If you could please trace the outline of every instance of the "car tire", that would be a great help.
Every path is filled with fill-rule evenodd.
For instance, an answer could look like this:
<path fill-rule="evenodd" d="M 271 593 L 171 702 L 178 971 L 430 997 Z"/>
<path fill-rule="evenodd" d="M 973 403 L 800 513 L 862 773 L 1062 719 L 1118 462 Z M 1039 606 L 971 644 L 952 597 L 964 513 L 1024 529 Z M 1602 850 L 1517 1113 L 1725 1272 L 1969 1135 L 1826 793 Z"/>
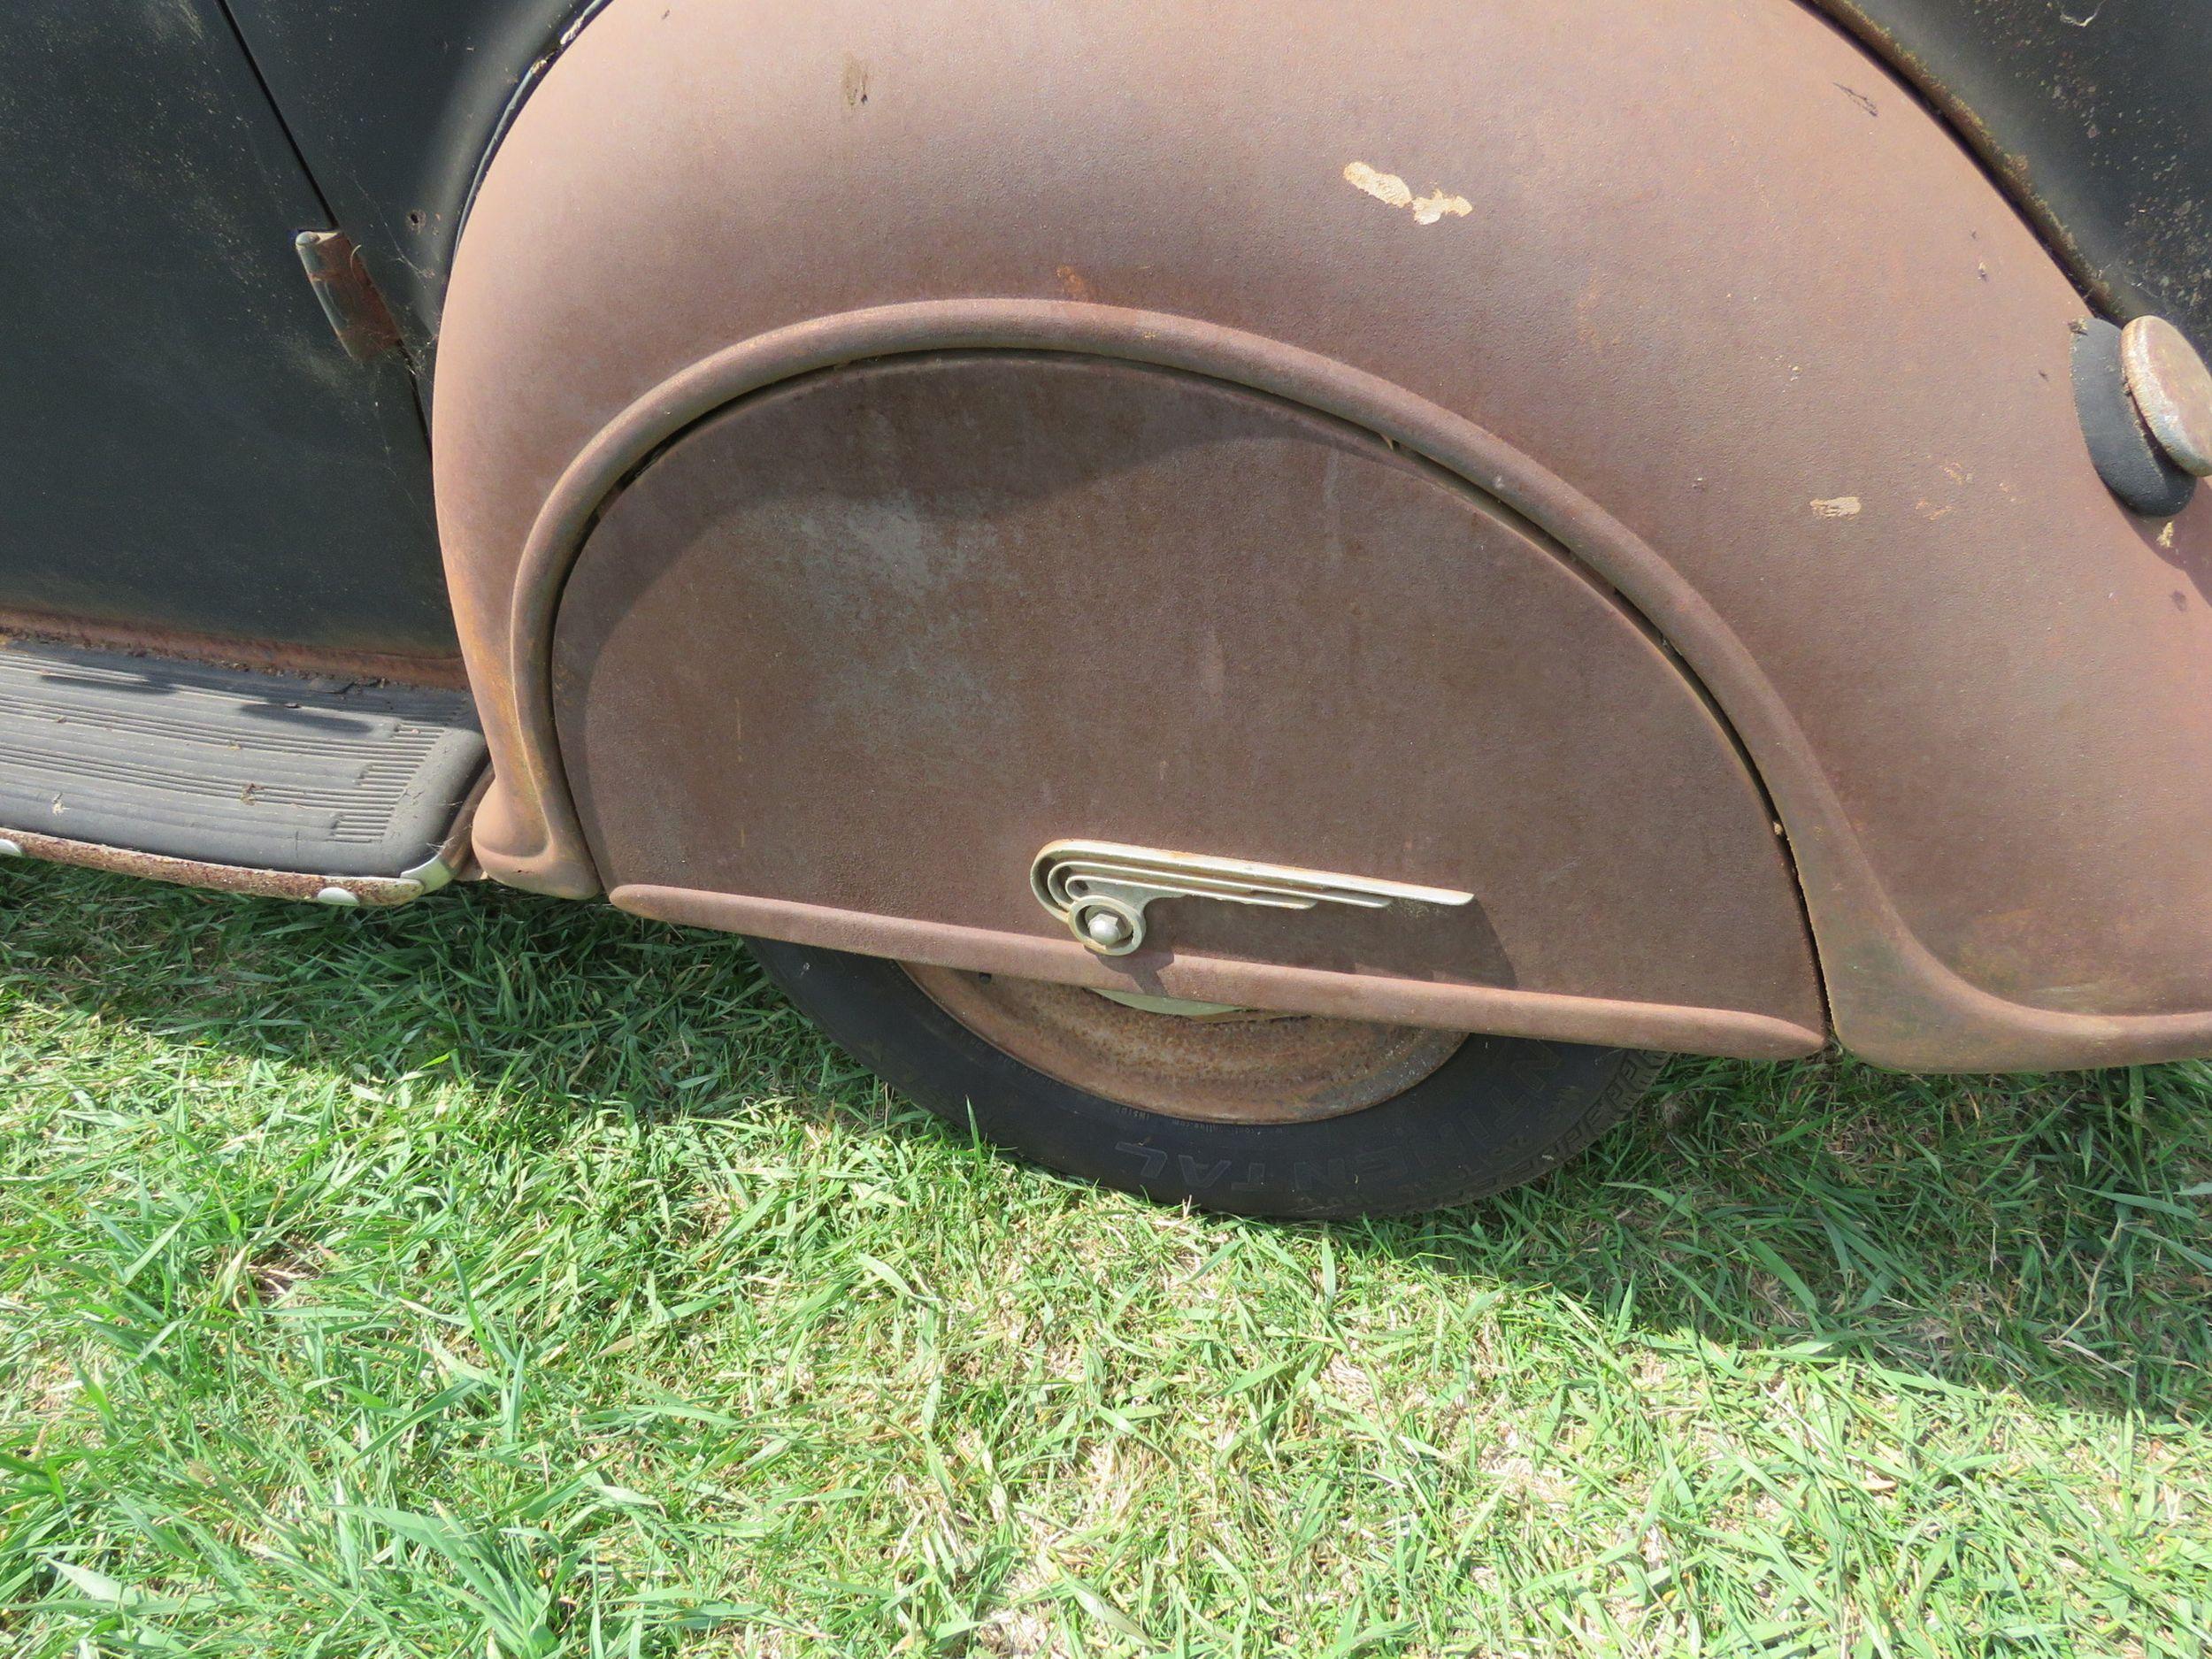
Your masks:
<path fill-rule="evenodd" d="M 955 1127 L 1051 1169 L 1161 1202 L 1256 1216 L 1319 1218 L 1417 1212 L 1479 1199 L 1544 1175 L 1581 1150 L 1624 1114 L 1654 1079 L 1664 1056 L 1622 1049 L 1471 1034 L 1420 1080 L 1373 1105 L 1309 1122 L 1210 1122 L 1130 1106 L 1062 1080 L 1009 1055 L 953 1017 L 898 963 L 806 946 L 754 939 L 755 957 L 791 1001 L 872 1072 Z"/>

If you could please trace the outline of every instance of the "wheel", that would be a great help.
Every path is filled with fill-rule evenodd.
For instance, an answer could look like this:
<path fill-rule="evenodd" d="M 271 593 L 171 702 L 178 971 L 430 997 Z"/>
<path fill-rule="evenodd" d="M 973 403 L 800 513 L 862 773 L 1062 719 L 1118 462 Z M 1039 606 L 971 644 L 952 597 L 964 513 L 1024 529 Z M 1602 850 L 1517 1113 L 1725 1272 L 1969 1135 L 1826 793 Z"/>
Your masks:
<path fill-rule="evenodd" d="M 1041 1164 L 1155 1199 L 1252 1215 L 1311 1218 L 1409 1212 L 1466 1202 L 1539 1177 L 1574 1155 L 1623 1115 L 1652 1080 L 1663 1056 L 1623 1050 L 1179 1003 L 891 961 L 755 939 L 755 956 L 793 1002 L 865 1066 L 936 1115 Z"/>

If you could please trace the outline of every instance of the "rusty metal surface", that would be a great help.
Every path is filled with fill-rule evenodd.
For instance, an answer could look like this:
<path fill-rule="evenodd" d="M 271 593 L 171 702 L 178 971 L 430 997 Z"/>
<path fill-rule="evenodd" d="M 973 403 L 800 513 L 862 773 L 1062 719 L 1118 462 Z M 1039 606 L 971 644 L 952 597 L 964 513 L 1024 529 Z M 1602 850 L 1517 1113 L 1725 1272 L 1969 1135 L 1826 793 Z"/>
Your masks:
<path fill-rule="evenodd" d="M 488 172 L 455 274 L 436 411 L 442 511 L 457 611 L 502 773 L 479 842 L 495 875 L 565 892 L 601 885 L 567 810 L 546 677 L 558 580 L 613 485 L 658 443 L 729 396 L 854 356 L 968 346 L 1048 346 L 1156 362 L 1263 386 L 1380 431 L 1510 503 L 1594 567 L 1656 626 L 1728 714 L 1789 829 L 1840 1036 L 1870 1057 L 1919 1067 L 2038 1067 L 2212 1050 L 2212 618 L 2202 588 L 2212 518 L 2200 501 L 2164 533 L 2129 519 L 2089 465 L 2067 388 L 2068 326 L 2085 309 L 2032 232 L 1918 101 L 1847 39 L 1793 6 L 1677 0 L 1468 12 L 1435 0 L 1346 15 L 1233 4 L 1209 12 L 1204 52 L 1160 9 L 742 4 L 690 11 L 616 0 L 551 70 Z M 1352 163 L 1406 184 L 1406 206 L 1347 180 Z M 837 211 L 795 216 L 787 181 L 801 176 Z"/>
<path fill-rule="evenodd" d="M 342 650 L 272 641 L 204 635 L 152 626 L 111 626 L 0 607 L 0 643 L 18 640 L 143 654 L 161 658 L 265 672 L 361 678 L 444 689 L 465 689 L 468 684 L 464 665 L 458 657 L 434 657 Z"/>
<path fill-rule="evenodd" d="M 761 395 L 699 426 L 633 481 L 594 532 L 565 589 L 554 664 L 560 741 L 596 866 L 614 882 L 691 887 L 1041 937 L 1068 936 L 1031 888 L 1036 849 L 1067 838 L 1171 848 L 1475 896 L 1472 902 L 1298 910 L 1200 903 L 1159 906 L 1131 965 L 1161 954 L 1299 964 L 1383 977 L 1753 1012 L 1817 1027 L 1821 1003 L 1793 885 L 1764 802 L 1711 711 L 1632 617 L 1536 535 L 1453 479 L 1357 430 L 1221 382 L 1071 355 L 998 352 L 906 358 L 829 373 Z"/>
<path fill-rule="evenodd" d="M 652 919 L 888 958 L 900 963 L 1010 974 L 1052 983 L 1350 1019 L 1377 1020 L 1445 1031 L 1768 1060 L 1803 1057 L 1823 1048 L 1824 1032 L 1757 1013 L 1448 983 L 1167 951 L 1108 963 L 1066 935 L 1042 937 L 687 888 L 640 885 L 618 887 L 607 896 L 618 909 Z"/>
<path fill-rule="evenodd" d="M 82 842 L 0 826 L 0 840 L 14 844 L 24 856 L 181 885 L 244 895 L 314 902 L 333 888 L 349 894 L 354 902 L 364 907 L 386 907 L 409 902 L 423 895 L 423 883 L 404 878 L 330 877 L 206 863 Z"/>
<path fill-rule="evenodd" d="M 2193 296 L 2195 326 L 2212 330 L 2206 199 L 2212 142 L 2193 114 L 2212 54 L 2212 26 L 2202 6 L 2136 0 L 1835 0 L 1825 5 L 1939 106 L 2015 197 L 2040 217 L 2077 276 L 2124 315 Z M 350 227 L 397 311 L 423 370 L 475 170 L 518 101 L 595 0 L 256 0 L 227 5 L 339 222 Z"/>
<path fill-rule="evenodd" d="M 342 230 L 301 231 L 295 237 L 295 247 L 311 288 L 342 349 L 357 362 L 369 362 L 400 344 L 399 330 L 352 241 Z"/>
<path fill-rule="evenodd" d="M 1433 1073 L 1465 1041 L 1459 1033 L 1350 1020 L 1243 1014 L 1202 1019 L 1121 1006 L 1089 990 L 998 974 L 975 974 L 916 964 L 906 972 L 932 1000 L 969 1030 L 1017 1060 L 1075 1087 L 1140 1109 L 1204 1122 L 1307 1123 L 1352 1113 L 1394 1097 Z"/>

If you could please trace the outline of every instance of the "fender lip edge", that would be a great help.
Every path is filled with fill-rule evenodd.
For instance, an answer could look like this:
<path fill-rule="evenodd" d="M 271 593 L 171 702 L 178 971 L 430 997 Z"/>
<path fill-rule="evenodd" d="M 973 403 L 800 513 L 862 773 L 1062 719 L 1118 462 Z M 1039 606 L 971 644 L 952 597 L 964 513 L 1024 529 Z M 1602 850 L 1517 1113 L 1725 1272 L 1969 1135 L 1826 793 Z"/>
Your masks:
<path fill-rule="evenodd" d="M 1102 958 L 1073 941 L 879 915 L 793 902 L 645 884 L 618 885 L 609 896 L 617 909 L 650 919 L 964 971 L 1000 972 L 1078 986 L 1270 1008 L 1294 1013 L 1383 1021 L 1488 1034 L 1755 1060 L 1802 1059 L 1825 1048 L 1824 1033 L 1774 1017 L 1733 1010 L 1684 1007 L 1467 984 L 1444 984 L 1147 950 L 1129 957 Z"/>

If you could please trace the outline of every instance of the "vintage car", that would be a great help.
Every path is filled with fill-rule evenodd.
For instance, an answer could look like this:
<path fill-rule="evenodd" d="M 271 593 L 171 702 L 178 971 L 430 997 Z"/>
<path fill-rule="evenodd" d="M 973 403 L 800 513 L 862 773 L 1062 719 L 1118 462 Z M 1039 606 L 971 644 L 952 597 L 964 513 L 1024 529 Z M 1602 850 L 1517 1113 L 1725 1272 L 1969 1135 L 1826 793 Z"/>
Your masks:
<path fill-rule="evenodd" d="M 2212 1055 L 2212 516 L 2193 488 L 2211 466 L 2212 119 L 2212 7 L 2175 0 L 1384 0 L 1370 5 L 935 0 L 32 0 L 0 67 L 11 527 L 0 561 L 0 851 L 344 907 L 409 902 L 464 874 L 744 936 L 790 998 L 896 1088 L 985 1139 L 1059 1168 L 1170 1200 L 1287 1216 L 1408 1210 L 1468 1199 L 1548 1170 L 1628 1110 L 1667 1051 L 1778 1060 L 1840 1046 L 1888 1068 L 2032 1071 Z"/>

